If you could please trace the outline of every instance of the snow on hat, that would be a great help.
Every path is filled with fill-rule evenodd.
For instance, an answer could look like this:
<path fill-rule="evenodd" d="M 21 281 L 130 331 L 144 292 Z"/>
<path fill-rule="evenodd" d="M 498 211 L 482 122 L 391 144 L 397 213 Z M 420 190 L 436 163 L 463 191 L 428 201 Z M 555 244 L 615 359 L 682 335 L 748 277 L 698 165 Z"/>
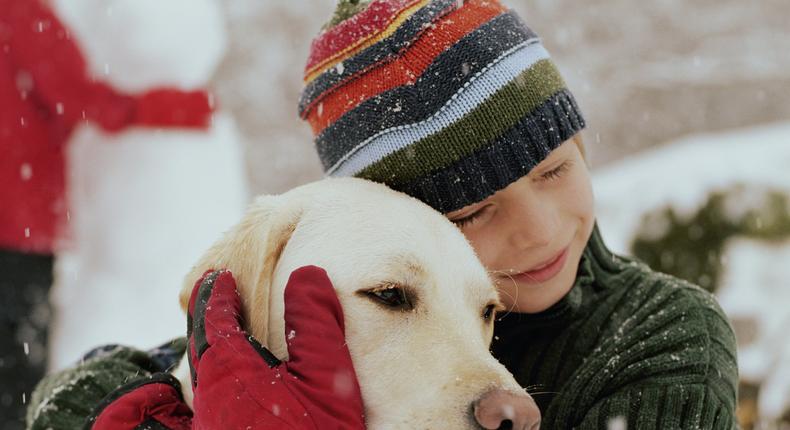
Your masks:
<path fill-rule="evenodd" d="M 537 35 L 513 12 L 496 0 L 374 0 L 368 3 L 340 0 L 334 19 L 313 41 L 304 76 L 305 85 L 299 104 L 299 115 L 311 124 L 319 157 L 328 176 L 354 176 L 380 182 L 417 198 L 444 213 L 478 202 L 527 174 L 553 150 L 584 127 L 584 121 L 574 99 Z"/>

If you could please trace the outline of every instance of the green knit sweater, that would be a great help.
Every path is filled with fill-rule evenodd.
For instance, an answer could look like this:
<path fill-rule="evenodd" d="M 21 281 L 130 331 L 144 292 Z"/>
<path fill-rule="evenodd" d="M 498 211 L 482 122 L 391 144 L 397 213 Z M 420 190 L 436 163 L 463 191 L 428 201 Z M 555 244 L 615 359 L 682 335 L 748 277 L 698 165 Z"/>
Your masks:
<path fill-rule="evenodd" d="M 507 314 L 497 320 L 492 348 L 495 355 L 533 395 L 542 412 L 542 429 L 606 429 L 616 421 L 627 422 L 627 429 L 737 429 L 735 413 L 737 389 L 737 371 L 735 337 L 727 319 L 711 294 L 692 284 L 652 270 L 642 263 L 613 254 L 605 245 L 596 226 L 581 260 L 575 285 L 567 296 L 546 311 L 536 314 Z"/>
<path fill-rule="evenodd" d="M 605 246 L 596 227 L 581 260 L 576 283 L 570 293 L 556 305 L 539 314 L 509 314 L 497 319 L 493 352 L 531 393 L 541 408 L 543 429 L 607 429 L 611 419 L 627 419 L 628 429 L 730 429 L 736 427 L 735 416 L 737 373 L 734 335 L 724 315 L 710 294 L 691 284 L 651 270 L 643 264 L 612 254 Z M 184 351 L 184 338 L 167 347 L 165 354 L 118 348 L 81 362 L 78 366 L 47 377 L 39 385 L 31 400 L 28 415 L 28 429 L 77 429 L 105 395 L 131 379 L 170 369 Z M 156 359 L 168 355 L 168 360 Z"/>

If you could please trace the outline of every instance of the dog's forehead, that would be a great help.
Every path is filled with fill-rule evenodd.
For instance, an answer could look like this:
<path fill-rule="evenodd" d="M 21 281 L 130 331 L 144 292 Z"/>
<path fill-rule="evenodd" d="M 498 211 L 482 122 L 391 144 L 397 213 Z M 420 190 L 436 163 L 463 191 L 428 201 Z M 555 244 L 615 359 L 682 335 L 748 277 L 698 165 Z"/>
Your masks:
<path fill-rule="evenodd" d="M 407 240 L 417 240 L 438 235 L 457 236 L 451 223 L 442 215 L 423 203 L 402 193 L 396 192 L 383 185 L 353 178 L 344 178 L 323 181 L 316 187 L 310 190 L 310 194 L 305 200 L 302 216 L 304 221 L 324 227 L 331 227 L 333 231 L 342 231 L 346 234 L 377 239 L 400 238 Z"/>
<path fill-rule="evenodd" d="M 313 260 L 309 264 L 322 265 L 339 280 L 348 278 L 345 284 L 384 281 L 401 282 L 433 291 L 435 284 L 454 285 L 434 293 L 448 295 L 476 306 L 496 298 L 496 293 L 486 271 L 477 259 L 471 247 L 459 230 L 442 215 L 426 205 L 404 194 L 397 193 L 381 185 L 358 180 L 326 180 L 317 192 L 313 192 L 305 205 L 301 219 L 294 233 L 292 248 L 301 248 L 301 258 Z"/>
<path fill-rule="evenodd" d="M 417 275 L 421 273 L 420 267 L 428 265 L 436 267 L 448 262 L 461 261 L 474 264 L 466 266 L 473 272 L 477 261 L 464 237 L 453 228 L 436 221 L 435 217 L 421 216 L 413 212 L 399 211 L 394 207 L 363 208 L 357 207 L 349 210 L 306 212 L 297 226 L 292 239 L 300 243 L 309 242 L 314 252 L 324 255 L 346 256 L 362 263 L 368 261 L 383 260 L 397 262 L 399 267 L 410 268 L 409 273 Z"/>

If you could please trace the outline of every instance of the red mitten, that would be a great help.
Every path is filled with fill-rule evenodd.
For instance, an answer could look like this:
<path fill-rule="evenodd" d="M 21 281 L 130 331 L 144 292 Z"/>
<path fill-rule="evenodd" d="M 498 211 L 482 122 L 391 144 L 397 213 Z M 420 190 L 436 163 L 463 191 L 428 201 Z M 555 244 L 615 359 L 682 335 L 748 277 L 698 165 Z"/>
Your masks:
<path fill-rule="evenodd" d="M 198 90 L 192 91 L 184 91 L 176 89 L 162 88 L 149 91 L 137 97 L 137 103 L 134 121 L 135 125 L 154 127 L 174 127 L 207 128 L 210 123 L 213 108 L 209 94 L 205 91 Z"/>
<path fill-rule="evenodd" d="M 363 407 L 359 388 L 348 350 L 345 344 L 343 314 L 332 285 L 324 270 L 314 266 L 307 266 L 293 271 L 285 289 L 285 330 L 290 360 L 282 363 L 241 328 L 241 305 L 232 274 L 227 271 L 210 272 L 197 282 L 190 299 L 189 354 L 194 394 L 194 429 L 318 429 L 364 429 Z"/>
<path fill-rule="evenodd" d="M 115 390 L 96 409 L 85 425 L 85 429 L 96 430 L 127 430 L 144 429 L 190 430 L 192 426 L 191 422 L 192 412 L 183 400 L 178 382 L 172 375 L 165 373 L 156 373 L 151 376 L 133 381 Z"/>

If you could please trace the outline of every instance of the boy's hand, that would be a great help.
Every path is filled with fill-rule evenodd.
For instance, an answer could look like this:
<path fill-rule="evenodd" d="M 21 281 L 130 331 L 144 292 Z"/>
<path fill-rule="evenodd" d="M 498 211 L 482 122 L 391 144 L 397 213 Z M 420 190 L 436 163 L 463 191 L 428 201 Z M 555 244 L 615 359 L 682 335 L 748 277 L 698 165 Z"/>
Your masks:
<path fill-rule="evenodd" d="M 332 285 L 324 270 L 314 266 L 307 266 L 293 271 L 285 289 L 285 331 L 290 358 L 289 362 L 281 362 L 242 329 L 240 300 L 232 274 L 227 271 L 208 272 L 195 286 L 189 305 L 190 324 L 188 354 L 193 379 L 194 403 L 193 429 L 247 428 L 255 429 L 364 429 L 364 421 L 361 395 L 344 337 L 343 314 Z"/>

